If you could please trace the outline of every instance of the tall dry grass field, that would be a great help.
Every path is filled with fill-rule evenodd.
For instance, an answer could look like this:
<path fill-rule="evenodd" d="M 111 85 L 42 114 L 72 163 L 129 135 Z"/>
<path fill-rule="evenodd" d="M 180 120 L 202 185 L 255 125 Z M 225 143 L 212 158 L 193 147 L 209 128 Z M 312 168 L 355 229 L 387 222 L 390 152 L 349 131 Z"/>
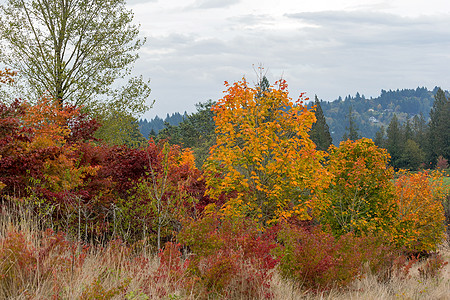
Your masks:
<path fill-rule="evenodd" d="M 426 277 L 420 274 L 419 269 L 423 269 L 428 261 L 424 260 L 419 262 L 411 267 L 407 276 L 397 275 L 385 282 L 380 281 L 377 277 L 367 273 L 360 279 L 353 282 L 349 289 L 343 290 L 332 290 L 328 292 L 315 294 L 302 291 L 297 288 L 292 284 L 284 282 L 279 276 L 275 276 L 273 285 L 276 299 L 338 299 L 342 300 L 353 299 L 370 299 L 374 300 L 405 299 L 444 300 L 450 299 L 450 268 L 449 263 L 444 267 L 438 277 Z M 446 262 L 450 262 L 450 248 L 448 242 L 440 247 L 439 252 L 442 255 Z"/>
<path fill-rule="evenodd" d="M 104 246 L 89 247 L 79 244 L 53 232 L 40 230 L 39 220 L 29 212 L 15 208 L 14 210 L 6 208 L 1 211 L 0 218 L 0 299 L 204 299 L 193 291 L 182 287 L 180 283 L 184 274 L 175 272 L 164 272 L 159 263 L 158 257 L 141 244 L 133 247 L 127 247 L 119 241 L 114 241 Z M 397 274 L 388 280 L 382 281 L 369 273 L 352 283 L 350 287 L 344 290 L 332 289 L 326 292 L 315 293 L 302 290 L 299 284 L 283 280 L 275 268 L 271 283 L 272 298 L 277 299 L 440 299 L 450 299 L 450 264 L 445 265 L 441 273 L 434 278 L 431 269 L 427 271 L 426 267 L 429 260 L 424 260 L 413 265 L 407 274 Z M 448 242 L 440 246 L 439 252 L 445 261 L 450 261 L 450 248 Z M 243 294 L 236 293 L 235 299 L 251 299 Z M 218 294 L 209 298 L 225 299 Z M 260 299 L 265 297 L 261 292 Z"/>

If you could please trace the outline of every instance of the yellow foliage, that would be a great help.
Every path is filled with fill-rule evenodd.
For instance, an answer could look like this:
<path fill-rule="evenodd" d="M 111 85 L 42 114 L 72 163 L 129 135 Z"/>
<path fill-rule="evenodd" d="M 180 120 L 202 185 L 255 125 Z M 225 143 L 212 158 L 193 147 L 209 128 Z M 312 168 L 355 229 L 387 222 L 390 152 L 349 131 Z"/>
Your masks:
<path fill-rule="evenodd" d="M 49 187 L 53 190 L 57 192 L 65 191 L 69 191 L 77 187 L 82 184 L 85 177 L 89 175 L 94 176 L 100 167 L 98 166 L 78 166 L 76 161 L 70 157 L 71 154 L 68 150 L 67 153 L 61 153 L 58 157 L 53 160 L 49 160 L 45 162 L 44 167 L 44 175 L 47 180 Z"/>
<path fill-rule="evenodd" d="M 410 173 L 402 172 L 400 177 L 396 180 L 395 185 L 396 197 L 398 212 L 397 218 L 392 233 L 392 241 L 412 252 L 432 251 L 436 250 L 436 246 L 443 240 L 445 231 L 444 221 L 445 221 L 444 211 L 441 200 L 443 196 L 443 184 L 441 175 L 438 171 L 430 173 L 426 172 Z"/>
<path fill-rule="evenodd" d="M 188 148 L 185 149 L 184 148 L 180 156 L 180 161 L 181 159 L 180 165 L 187 165 L 189 168 L 196 169 L 195 164 L 195 158 L 192 150 Z"/>
<path fill-rule="evenodd" d="M 308 133 L 312 125 L 316 121 L 314 112 L 307 109 L 303 102 L 303 93 L 295 103 L 288 95 L 286 82 L 281 80 L 264 92 L 257 88 L 249 87 L 247 81 L 244 79 L 231 85 L 227 83 L 227 94 L 214 105 L 217 140 L 210 152 L 210 156 L 205 165 L 205 176 L 207 187 L 207 194 L 216 199 L 224 193 L 228 193 L 232 199 L 221 209 L 226 214 L 244 214 L 251 215 L 263 222 L 273 221 L 282 218 L 288 218 L 294 215 L 304 218 L 308 218 L 306 202 L 316 190 L 323 188 L 328 183 L 328 174 L 321 164 L 326 153 L 317 151 L 314 144 L 310 139 Z"/>
<path fill-rule="evenodd" d="M 334 233 L 340 235 L 349 232 L 362 233 L 375 231 L 379 232 L 388 229 L 395 214 L 395 204 L 393 200 L 394 196 L 392 180 L 393 176 L 393 169 L 387 166 L 389 155 L 385 149 L 378 148 L 372 140 L 364 138 L 356 141 L 349 140 L 341 142 L 339 147 L 330 146 L 330 155 L 327 164 L 328 171 L 331 175 L 331 183 L 327 189 L 317 195 L 314 207 L 319 219 L 330 226 Z"/>

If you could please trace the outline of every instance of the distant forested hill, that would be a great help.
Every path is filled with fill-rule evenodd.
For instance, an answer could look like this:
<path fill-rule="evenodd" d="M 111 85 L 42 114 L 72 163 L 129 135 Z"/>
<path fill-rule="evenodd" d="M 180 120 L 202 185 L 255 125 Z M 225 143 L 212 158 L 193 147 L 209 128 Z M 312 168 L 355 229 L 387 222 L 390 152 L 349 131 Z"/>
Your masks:
<path fill-rule="evenodd" d="M 382 90 L 380 96 L 376 98 L 366 98 L 358 93 L 353 97 L 349 95 L 343 99 L 341 97 L 331 102 L 321 101 L 321 106 L 331 133 L 334 145 L 338 145 L 346 131 L 349 125 L 348 117 L 351 106 L 352 116 L 358 128 L 359 134 L 363 137 L 375 139 L 375 134 L 383 125 L 386 129 L 395 113 L 401 124 L 408 118 L 412 118 L 416 115 L 422 114 L 427 121 L 429 118 L 429 113 L 434 101 L 434 96 L 437 91 L 437 87 L 431 91 L 423 87 L 419 87 L 416 89 L 406 89 L 391 91 Z"/>
<path fill-rule="evenodd" d="M 167 114 L 165 120 L 157 116 L 149 121 L 146 119 L 139 119 L 139 129 L 142 134 L 147 139 L 151 133 L 156 136 L 161 129 L 166 128 L 165 123 L 175 126 L 182 122 L 187 115 L 186 111 L 183 115 L 178 112 L 170 114 L 172 115 Z"/>

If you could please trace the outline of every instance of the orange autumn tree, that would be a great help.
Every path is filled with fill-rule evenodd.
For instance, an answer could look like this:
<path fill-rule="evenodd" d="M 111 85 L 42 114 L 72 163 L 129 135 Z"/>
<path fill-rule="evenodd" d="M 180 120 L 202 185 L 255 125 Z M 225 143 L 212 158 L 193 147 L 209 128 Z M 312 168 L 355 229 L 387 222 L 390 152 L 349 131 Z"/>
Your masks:
<path fill-rule="evenodd" d="M 263 223 L 271 222 L 281 218 L 289 218 L 294 216 L 308 220 L 311 194 L 325 185 L 327 180 L 327 174 L 320 164 L 325 154 L 316 149 L 308 134 L 312 124 L 316 121 L 314 113 L 303 104 L 303 93 L 295 103 L 288 95 L 287 84 L 282 79 L 269 88 L 249 87 L 248 82 L 244 79 L 231 85 L 225 82 L 227 89 L 226 94 L 214 107 L 217 139 L 215 144 L 210 150 L 210 155 L 205 166 L 205 177 L 208 195 L 217 199 L 220 195 L 227 194 L 231 199 L 221 208 L 224 214 L 249 215 Z"/>
<path fill-rule="evenodd" d="M 392 231 L 393 242 L 398 245 L 404 247 L 410 252 L 426 252 L 435 251 L 437 246 L 445 238 L 444 211 L 441 200 L 444 195 L 442 178 L 440 172 L 427 172 L 423 171 L 416 173 L 402 173 L 400 177 L 395 181 L 395 188 L 398 213 L 396 221 Z"/>
<path fill-rule="evenodd" d="M 90 166 L 79 166 L 76 157 L 77 145 L 66 143 L 71 134 L 70 121 L 80 115 L 79 109 L 71 106 L 61 106 L 58 102 L 49 97 L 44 97 L 40 98 L 34 105 L 26 104 L 26 113 L 23 118 L 23 125 L 31 128 L 34 138 L 27 145 L 27 151 L 35 151 L 41 149 L 49 148 L 58 149 L 52 159 L 48 159 L 44 164 L 43 174 L 46 179 L 48 187 L 55 192 L 67 192 L 83 183 L 83 179 L 88 175 L 93 175 L 98 168 Z"/>
<path fill-rule="evenodd" d="M 13 77 L 17 75 L 17 72 L 12 70 L 8 68 L 4 68 L 6 69 L 0 70 L 0 83 L 3 84 L 10 84 L 14 83 L 14 79 Z"/>

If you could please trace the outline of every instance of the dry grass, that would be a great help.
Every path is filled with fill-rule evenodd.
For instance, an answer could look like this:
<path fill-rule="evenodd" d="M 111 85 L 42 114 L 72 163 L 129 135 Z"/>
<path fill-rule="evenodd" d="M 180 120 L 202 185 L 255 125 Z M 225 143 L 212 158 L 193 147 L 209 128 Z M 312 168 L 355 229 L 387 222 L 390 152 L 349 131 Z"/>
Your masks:
<path fill-rule="evenodd" d="M 350 288 L 344 291 L 334 290 L 327 292 L 316 294 L 301 291 L 292 284 L 284 281 L 276 274 L 274 281 L 275 299 L 310 299 L 312 300 L 329 299 L 345 300 L 350 299 L 371 299 L 375 300 L 394 299 L 413 299 L 436 300 L 445 300 L 450 299 L 450 263 L 445 266 L 442 271 L 440 277 L 436 278 L 424 278 L 420 276 L 419 269 L 425 265 L 426 260 L 418 263 L 411 268 L 409 276 L 405 278 L 394 277 L 386 282 L 381 282 L 374 276 L 368 273 L 362 278 L 354 282 Z M 450 262 L 450 247 L 448 241 L 440 247 L 439 252 L 443 257 L 445 261 Z"/>
<path fill-rule="evenodd" d="M 196 299 L 191 293 L 177 289 L 164 280 L 157 280 L 154 276 L 158 266 L 158 260 L 155 255 L 146 251 L 142 248 L 137 251 L 130 251 L 116 244 L 103 249 L 98 248 L 87 251 L 85 261 L 78 267 L 61 269 L 57 265 L 51 266 L 51 276 L 42 276 L 36 269 L 32 276 L 24 270 L 20 271 L 16 270 L 12 281 L 2 281 L 1 277 L 7 272 L 13 272 L 12 268 L 5 270 L 1 267 L 4 262 L 0 262 L 0 292 L 0 299 L 59 299 L 192 299 Z M 450 299 L 450 264 L 446 265 L 440 277 L 436 278 L 421 278 L 418 269 L 426 263 L 421 262 L 412 268 L 408 278 L 401 278 L 395 277 L 386 282 L 379 282 L 376 277 L 369 274 L 354 282 L 350 288 L 344 291 L 336 290 L 316 294 L 303 291 L 293 284 L 282 280 L 276 271 L 272 281 L 274 299 L 408 299 Z M 17 231 L 22 232 L 26 240 L 38 249 L 40 240 L 38 220 L 25 211 L 18 214 L 11 214 L 7 211 L 3 211 L 0 215 L 0 240 L 4 239 L 8 232 Z M 449 243 L 442 245 L 439 251 L 446 261 L 450 261 L 450 250 Z M 162 298 L 160 291 L 165 288 L 168 293 Z M 135 259 L 145 260 L 145 264 L 139 265 Z M 73 254 L 68 251 L 62 255 L 68 258 Z M 0 242 L 0 252 L 4 243 Z"/>

